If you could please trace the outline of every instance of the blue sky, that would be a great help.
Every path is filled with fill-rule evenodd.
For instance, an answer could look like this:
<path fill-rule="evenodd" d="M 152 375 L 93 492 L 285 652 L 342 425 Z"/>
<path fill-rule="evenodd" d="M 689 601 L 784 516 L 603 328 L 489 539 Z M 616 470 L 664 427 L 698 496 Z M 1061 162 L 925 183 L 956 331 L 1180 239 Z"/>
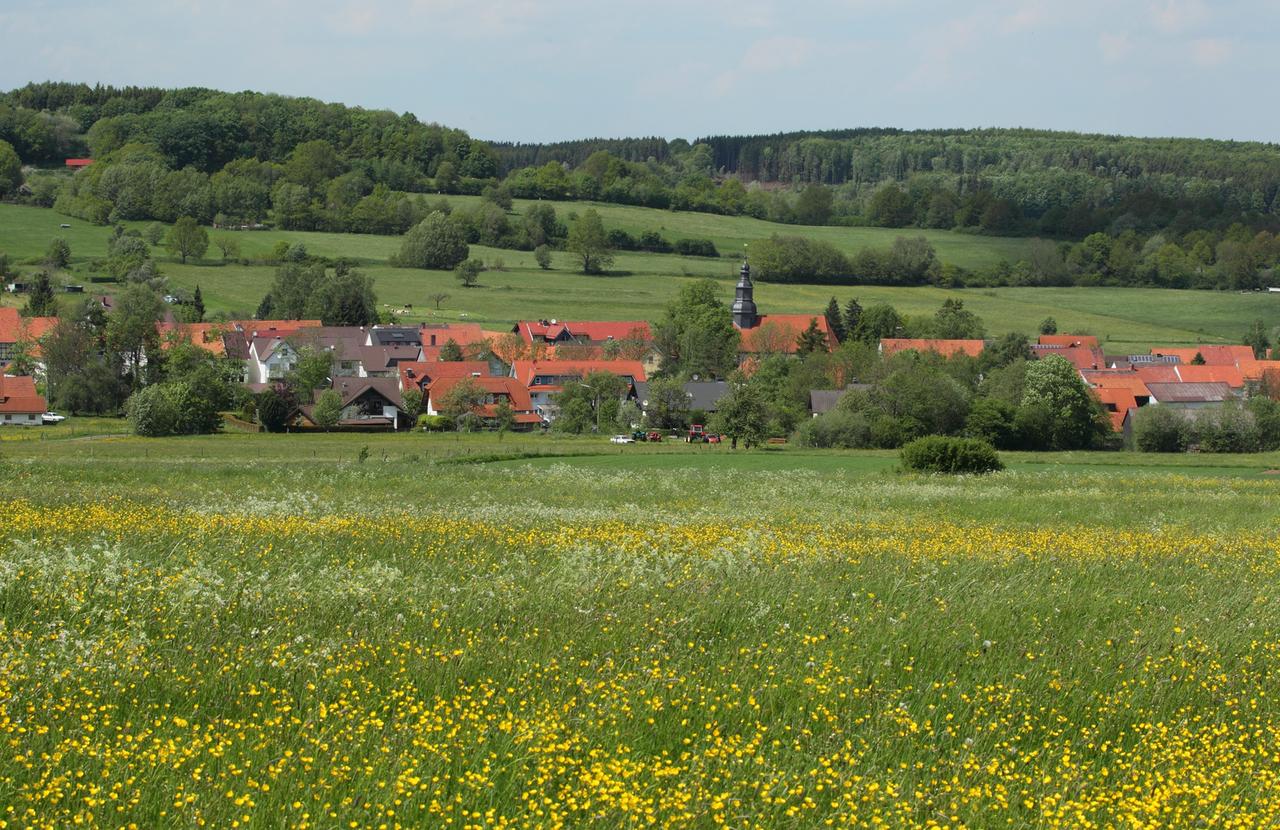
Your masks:
<path fill-rule="evenodd" d="M 837 0 L 778 2 L 770 0 L 653 0 L 627 4 L 582 0 L 115 0 L 3 0 L 0 4 L 0 89 L 44 79 L 269 91 L 415 114 L 493 140 L 548 140 L 595 136 L 660 135 L 674 137 L 863 126 L 930 127 L 1022 126 L 1125 134 L 1280 140 L 1280 109 L 1274 102 L 1280 67 L 1280 2 L 1268 0 L 974 0 L 970 2 Z"/>

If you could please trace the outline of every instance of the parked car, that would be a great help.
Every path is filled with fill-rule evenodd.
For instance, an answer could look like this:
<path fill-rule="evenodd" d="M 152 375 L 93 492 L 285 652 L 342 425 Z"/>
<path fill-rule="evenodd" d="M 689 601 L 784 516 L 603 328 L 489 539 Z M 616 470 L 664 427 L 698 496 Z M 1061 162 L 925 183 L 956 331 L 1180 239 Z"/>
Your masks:
<path fill-rule="evenodd" d="M 65 420 L 66 416 L 61 415 L 54 412 L 47 412 L 42 415 L 42 423 L 46 425 L 55 424 Z"/>
<path fill-rule="evenodd" d="M 611 437 L 610 442 L 616 444 L 630 444 L 635 443 L 635 439 L 628 435 L 619 434 Z"/>
<path fill-rule="evenodd" d="M 647 433 L 646 440 L 650 442 L 661 442 L 663 438 L 662 434 L 658 431 L 651 431 Z"/>

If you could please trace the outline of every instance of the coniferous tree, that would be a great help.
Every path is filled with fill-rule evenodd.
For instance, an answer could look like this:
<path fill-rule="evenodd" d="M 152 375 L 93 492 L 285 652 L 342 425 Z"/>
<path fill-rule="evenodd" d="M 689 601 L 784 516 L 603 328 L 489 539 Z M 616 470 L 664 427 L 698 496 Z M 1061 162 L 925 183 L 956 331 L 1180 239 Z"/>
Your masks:
<path fill-rule="evenodd" d="M 857 330 L 862 316 L 863 309 L 856 298 L 852 298 L 846 303 L 843 314 L 843 327 L 846 337 L 852 337 Z"/>
<path fill-rule="evenodd" d="M 24 311 L 25 315 L 34 317 L 57 316 L 58 310 L 57 300 L 54 294 L 49 273 L 42 271 L 36 279 Z"/>
<path fill-rule="evenodd" d="M 845 333 L 844 324 L 839 305 L 834 295 L 830 300 L 824 312 L 828 325 L 838 342 L 845 340 Z"/>
<path fill-rule="evenodd" d="M 811 318 L 808 327 L 797 337 L 796 346 L 796 354 L 802 357 L 815 352 L 827 352 L 827 344 L 826 339 L 818 325 L 817 318 Z"/>
<path fill-rule="evenodd" d="M 197 283 L 194 294 L 192 305 L 196 313 L 196 322 L 202 322 L 205 314 L 205 308 L 200 287 Z"/>

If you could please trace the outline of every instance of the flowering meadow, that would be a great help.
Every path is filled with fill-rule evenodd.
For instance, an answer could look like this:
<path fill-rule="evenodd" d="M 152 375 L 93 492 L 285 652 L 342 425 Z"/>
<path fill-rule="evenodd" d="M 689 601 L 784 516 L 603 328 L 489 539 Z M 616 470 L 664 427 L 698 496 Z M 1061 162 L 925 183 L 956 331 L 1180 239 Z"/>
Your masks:
<path fill-rule="evenodd" d="M 882 468 L 814 471 L 784 455 L 762 468 L 593 465 L 589 459 L 438 465 L 424 452 L 371 453 L 368 462 L 258 459 L 250 437 L 220 436 L 217 458 L 197 456 L 194 443 L 121 441 L 115 454 L 29 445 L 0 458 L 6 488 L 0 518 L 0 827 L 368 828 L 423 827 L 1256 827 L 1280 824 L 1280 547 L 1271 479 L 1158 469 L 1020 467 L 981 480 L 917 478 Z"/>

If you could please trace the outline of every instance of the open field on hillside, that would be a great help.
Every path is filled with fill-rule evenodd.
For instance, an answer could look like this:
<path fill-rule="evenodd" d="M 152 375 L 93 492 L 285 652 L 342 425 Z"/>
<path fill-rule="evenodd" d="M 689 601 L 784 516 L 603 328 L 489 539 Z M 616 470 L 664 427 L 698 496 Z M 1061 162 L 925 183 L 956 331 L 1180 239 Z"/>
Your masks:
<path fill-rule="evenodd" d="M 182 440 L 51 437 L 0 442 L 0 473 L 8 483 L 0 526 L 0 731 L 13 750 L 0 756 L 0 799 L 19 825 L 282 827 L 475 826 L 915 827 L 1270 826 L 1280 820 L 1279 607 L 1274 467 L 1280 456 L 1168 458 L 1089 454 L 1011 457 L 1011 470 L 981 480 L 903 476 L 890 453 L 732 452 L 684 445 L 615 448 L 598 439 L 423 435 L 209 436 Z M 553 452 L 558 458 L 483 458 Z"/>
<path fill-rule="evenodd" d="M 246 256 L 262 255 L 281 239 L 304 243 L 313 254 L 357 257 L 375 280 L 380 302 L 409 320 L 469 320 L 500 326 L 523 317 L 558 317 L 564 319 L 656 319 L 686 279 L 707 276 L 723 281 L 725 301 L 731 298 L 737 261 L 648 254 L 620 254 L 615 264 L 616 275 L 589 278 L 575 273 L 568 254 L 557 253 L 553 271 L 538 270 L 530 253 L 473 247 L 473 254 L 491 263 L 501 258 L 507 270 L 485 272 L 478 288 L 462 289 L 450 272 L 390 268 L 384 261 L 398 246 L 398 238 L 362 235 L 273 231 L 235 233 Z M 946 298 L 960 298 L 986 321 L 990 333 L 1032 332 L 1043 317 L 1054 316 L 1062 330 L 1093 333 L 1113 342 L 1115 352 L 1158 344 L 1238 341 L 1252 320 L 1262 318 L 1268 327 L 1280 325 L 1280 295 L 1104 288 L 1009 288 L 953 290 L 934 288 L 843 287 L 765 284 L 757 286 L 757 302 L 766 313 L 818 313 L 833 294 L 842 302 L 855 296 L 864 304 L 887 301 L 909 315 L 931 315 Z M 62 234 L 71 245 L 77 272 L 86 279 L 90 261 L 104 255 L 110 231 L 42 209 L 0 205 L 0 248 L 21 260 L 41 255 L 51 237 Z M 190 289 L 199 284 L 208 309 L 252 313 L 273 278 L 270 266 L 221 265 L 213 261 L 184 265 L 164 260 L 162 267 L 174 285 Z M 607 223 L 633 221 L 632 230 L 644 228 L 636 213 L 661 217 L 672 237 L 701 223 L 745 223 L 753 220 L 600 205 Z M 1022 243 L 1018 240 L 998 240 L 949 234 L 965 244 Z M 803 228 L 803 232 L 884 233 L 874 229 Z M 437 311 L 426 297 L 440 290 L 451 295 Z M 0 302 L 17 303 L 17 298 L 5 297 Z"/>

